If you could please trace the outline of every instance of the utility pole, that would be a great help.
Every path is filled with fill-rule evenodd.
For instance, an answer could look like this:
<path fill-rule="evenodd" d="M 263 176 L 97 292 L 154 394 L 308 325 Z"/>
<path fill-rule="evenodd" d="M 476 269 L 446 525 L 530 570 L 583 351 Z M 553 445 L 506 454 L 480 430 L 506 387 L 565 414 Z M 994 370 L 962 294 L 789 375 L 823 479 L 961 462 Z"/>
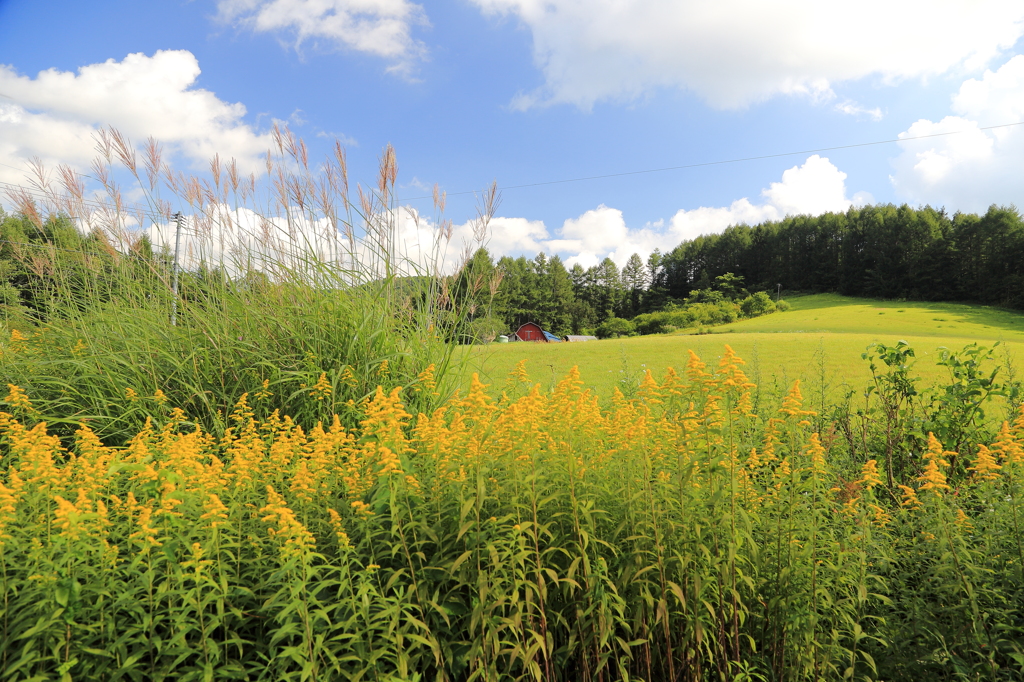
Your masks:
<path fill-rule="evenodd" d="M 781 283 L 777 284 L 777 298 L 776 300 L 777 304 L 780 299 L 781 293 Z"/>
<path fill-rule="evenodd" d="M 176 326 L 177 314 L 178 288 L 178 264 L 180 244 L 180 237 L 182 225 L 184 218 L 180 211 L 173 215 L 176 224 L 175 239 L 174 257 L 172 265 L 172 309 L 171 322 L 172 326 Z"/>

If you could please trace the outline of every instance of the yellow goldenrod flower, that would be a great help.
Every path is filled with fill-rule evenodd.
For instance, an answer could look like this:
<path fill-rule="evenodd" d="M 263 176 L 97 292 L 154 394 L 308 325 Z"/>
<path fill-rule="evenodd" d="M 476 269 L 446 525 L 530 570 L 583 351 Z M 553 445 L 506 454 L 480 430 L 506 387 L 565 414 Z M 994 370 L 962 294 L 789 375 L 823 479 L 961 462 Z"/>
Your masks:
<path fill-rule="evenodd" d="M 139 398 L 139 396 L 135 390 L 130 387 L 126 387 L 125 391 L 127 399 L 132 402 L 136 402 Z"/>
<path fill-rule="evenodd" d="M 315 495 L 317 486 L 315 478 L 309 470 L 308 462 L 305 460 L 300 460 L 291 479 L 290 490 L 295 497 L 302 502 L 308 504 L 312 503 Z"/>
<path fill-rule="evenodd" d="M 259 400 L 264 400 L 274 395 L 269 389 L 269 379 L 264 379 L 262 383 L 261 388 L 258 392 L 254 394 L 254 399 Z"/>
<path fill-rule="evenodd" d="M 33 408 L 30 401 L 24 391 L 18 386 L 14 384 L 7 384 L 9 391 L 4 400 L 8 404 L 14 408 L 22 410 L 26 412 L 32 412 Z"/>
<path fill-rule="evenodd" d="M 944 451 L 941 442 L 935 437 L 933 433 L 929 432 L 927 442 L 926 450 L 923 456 L 926 461 L 932 461 L 936 462 L 938 466 L 944 467 L 949 466 L 949 462 L 943 458 L 947 455 L 956 455 L 956 452 Z"/>
<path fill-rule="evenodd" d="M 80 511 L 76 505 L 65 499 L 61 495 L 57 495 L 53 498 L 57 505 L 57 508 L 54 513 L 54 526 L 59 529 L 62 536 L 69 540 L 76 540 L 79 536 L 79 522 Z"/>
<path fill-rule="evenodd" d="M 869 490 L 883 483 L 877 468 L 877 463 L 875 459 L 870 459 L 863 465 L 859 484 Z"/>
<path fill-rule="evenodd" d="M 792 417 L 816 416 L 817 412 L 809 410 L 805 410 L 801 409 L 803 400 L 800 388 L 800 380 L 796 380 L 791 389 L 783 401 L 783 404 L 779 411 Z M 802 420 L 798 423 L 802 426 L 807 425 L 811 422 L 806 420 Z"/>
<path fill-rule="evenodd" d="M 999 478 L 998 472 L 1002 467 L 997 463 L 990 450 L 986 446 L 979 444 L 978 453 L 974 465 L 968 469 L 974 472 L 975 476 L 982 481 L 991 481 Z"/>
<path fill-rule="evenodd" d="M 997 437 L 995 442 L 990 446 L 992 451 L 999 453 L 1001 459 L 1004 464 L 1012 465 L 1017 464 L 1024 464 L 1024 448 L 1018 439 L 1024 434 L 1018 433 L 1011 429 L 1008 423 L 1004 422 Z M 1024 418 L 1018 420 L 1020 423 Z"/>
<path fill-rule="evenodd" d="M 290 558 L 303 556 L 310 550 L 315 548 L 315 540 L 313 536 L 297 518 L 294 513 L 286 504 L 284 498 L 274 491 L 273 486 L 266 486 L 268 498 L 267 504 L 260 510 L 260 514 L 264 514 L 262 521 L 272 526 L 267 530 L 270 536 L 282 542 L 280 550 L 283 557 Z"/>
<path fill-rule="evenodd" d="M 710 379 L 711 375 L 705 371 L 707 365 L 701 361 L 699 357 L 692 349 L 688 349 L 687 374 L 692 384 L 700 384 L 704 381 Z"/>
<path fill-rule="evenodd" d="M 930 459 L 926 465 L 924 472 L 917 479 L 923 483 L 919 486 L 919 490 L 924 491 L 932 490 L 937 494 L 941 495 L 941 490 L 950 490 L 945 474 L 939 469 L 938 462 L 934 459 Z"/>
<path fill-rule="evenodd" d="M 355 514 L 363 516 L 371 516 L 373 513 L 369 505 L 361 500 L 356 500 L 351 502 L 351 506 Z"/>
<path fill-rule="evenodd" d="M 530 383 L 530 379 L 527 372 L 526 367 L 527 360 L 524 359 L 519 361 L 509 375 L 509 379 L 515 383 Z"/>
<path fill-rule="evenodd" d="M 12 354 L 17 353 L 24 350 L 27 344 L 27 338 L 17 329 L 12 329 L 10 333 L 9 344 L 9 349 Z"/>
<path fill-rule="evenodd" d="M 22 482 L 15 471 L 10 476 L 10 486 L 5 485 L 0 481 L 0 548 L 2 548 L 5 542 L 11 538 L 7 530 L 11 523 L 16 519 L 17 507 L 20 496 L 20 490 Z"/>
<path fill-rule="evenodd" d="M 159 405 L 165 405 L 168 401 L 168 399 L 161 389 L 157 389 L 154 394 L 152 399 Z"/>
<path fill-rule="evenodd" d="M 206 526 L 214 530 L 227 524 L 228 516 L 228 509 L 216 494 L 209 493 L 203 506 L 204 512 L 200 517 L 201 520 L 208 522 Z"/>
<path fill-rule="evenodd" d="M 338 541 L 339 547 L 344 548 L 348 548 L 350 545 L 350 541 L 348 536 L 344 529 L 343 521 L 339 513 L 332 508 L 328 508 L 328 511 L 331 525 Z"/>
<path fill-rule="evenodd" d="M 870 503 L 868 506 L 874 515 L 872 522 L 879 527 L 885 527 L 890 521 L 890 515 L 880 506 L 874 503 Z"/>
<path fill-rule="evenodd" d="M 640 400 L 650 406 L 658 405 L 662 403 L 660 389 L 659 385 L 654 379 L 649 369 L 645 369 L 643 378 L 638 388 L 637 395 Z"/>
<path fill-rule="evenodd" d="M 343 369 L 339 377 L 339 383 L 354 387 L 357 385 L 358 381 L 351 366 L 346 365 Z"/>
<path fill-rule="evenodd" d="M 666 368 L 664 379 L 662 382 L 661 389 L 664 396 L 681 396 L 683 387 L 680 379 L 673 367 Z"/>
<path fill-rule="evenodd" d="M 434 375 L 435 370 L 435 366 L 432 362 L 425 370 L 419 373 L 412 389 L 416 392 L 424 392 L 430 395 L 435 396 L 439 395 L 436 391 L 436 383 Z"/>
<path fill-rule="evenodd" d="M 319 401 L 321 401 L 330 396 L 333 390 L 333 387 L 327 379 L 325 371 L 321 373 L 316 383 L 310 388 L 309 395 Z"/>
<path fill-rule="evenodd" d="M 821 444 L 819 434 L 816 432 L 811 434 L 810 441 L 808 448 L 808 453 L 811 459 L 811 468 L 815 471 L 823 471 L 825 468 L 825 449 Z"/>
<path fill-rule="evenodd" d="M 202 574 L 209 566 L 213 564 L 213 560 L 204 559 L 205 553 L 201 543 L 194 541 L 191 545 L 191 555 L 189 559 L 180 563 L 184 570 L 192 572 L 192 579 L 198 582 Z"/>

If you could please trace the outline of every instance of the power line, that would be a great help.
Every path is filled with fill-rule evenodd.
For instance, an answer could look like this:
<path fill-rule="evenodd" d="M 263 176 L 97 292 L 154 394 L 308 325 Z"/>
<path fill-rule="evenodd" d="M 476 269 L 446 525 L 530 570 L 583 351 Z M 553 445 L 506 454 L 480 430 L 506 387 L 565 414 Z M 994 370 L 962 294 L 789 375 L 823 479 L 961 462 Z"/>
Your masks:
<path fill-rule="evenodd" d="M 0 187 L 15 192 L 22 192 L 37 200 L 52 201 L 53 197 L 42 190 L 6 182 L 0 180 Z M 154 212 L 152 207 L 136 204 L 122 204 L 122 213 L 133 215 L 140 213 L 154 220 L 159 219 L 166 219 L 166 216 Z M 91 208 L 97 210 L 111 210 L 114 206 L 92 199 L 81 198 L 80 203 L 86 208 Z"/>
<path fill-rule="evenodd" d="M 961 134 L 975 130 L 989 130 L 1024 125 L 1024 121 L 961 130 L 905 137 L 803 150 L 696 163 L 639 170 L 529 183 L 499 187 L 501 191 L 619 177 L 730 164 L 808 154 L 880 145 Z M 470 190 L 457 192 L 446 192 L 447 196 L 474 194 L 478 191 Z M 405 201 L 432 199 L 432 196 L 411 197 Z"/>
<path fill-rule="evenodd" d="M 33 242 L 22 242 L 10 240 L 4 240 L 0 239 L 0 245 L 4 244 L 42 249 L 89 256 L 104 255 L 99 251 L 91 252 L 72 249 L 58 246 L 50 242 L 37 243 Z"/>
<path fill-rule="evenodd" d="M 497 187 L 501 191 L 613 178 L 732 164 L 817 153 L 859 148 L 956 135 L 974 131 L 985 131 L 1024 125 L 1024 121 L 922 135 L 901 137 L 872 141 L 769 154 L 646 169 L 519 184 Z M 0 181 L 0 186 L 26 192 L 38 198 L 51 199 L 44 192 L 11 183 Z M 152 219 L 167 219 L 163 215 L 154 213 L 152 208 L 134 204 L 129 212 L 141 213 Z M 111 206 L 92 200 L 83 199 L 81 203 L 108 210 Z M 456 196 L 476 194 L 478 190 L 467 190 L 455 192 L 445 192 L 446 196 Z M 432 195 L 405 198 L 405 202 L 432 199 Z M 21 170 L 6 164 L 0 164 L 16 170 Z"/>

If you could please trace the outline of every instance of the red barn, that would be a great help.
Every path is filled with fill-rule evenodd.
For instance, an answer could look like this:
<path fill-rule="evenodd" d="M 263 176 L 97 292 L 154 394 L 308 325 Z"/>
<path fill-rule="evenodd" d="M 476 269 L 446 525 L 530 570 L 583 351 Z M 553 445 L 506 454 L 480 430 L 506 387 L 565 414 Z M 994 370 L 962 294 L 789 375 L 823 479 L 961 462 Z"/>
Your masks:
<path fill-rule="evenodd" d="M 547 336 L 541 327 L 535 323 L 529 322 L 521 326 L 515 333 L 510 336 L 510 341 L 523 341 L 544 342 L 548 341 Z"/>

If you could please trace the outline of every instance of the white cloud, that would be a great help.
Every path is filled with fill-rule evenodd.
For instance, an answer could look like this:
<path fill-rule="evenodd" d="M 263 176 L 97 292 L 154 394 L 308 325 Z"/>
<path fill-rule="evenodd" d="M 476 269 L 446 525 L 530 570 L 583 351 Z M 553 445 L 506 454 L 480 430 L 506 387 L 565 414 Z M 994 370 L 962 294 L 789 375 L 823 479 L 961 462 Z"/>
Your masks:
<path fill-rule="evenodd" d="M 232 272 L 260 266 L 260 261 L 299 266 L 312 251 L 325 261 L 333 261 L 371 278 L 380 274 L 382 252 L 390 253 L 393 266 L 403 273 L 454 272 L 466 256 L 481 245 L 475 221 L 439 225 L 409 206 L 374 217 L 375 228 L 361 229 L 353 250 L 344 236 L 334 230 L 323 216 L 312 221 L 296 208 L 289 219 L 280 214 L 263 216 L 249 208 L 237 210 L 218 204 L 207 204 L 202 214 L 189 216 L 182 242 L 182 264 L 194 268 L 199 261 L 225 263 Z M 621 268 L 634 252 L 645 258 L 656 248 L 669 251 L 681 242 L 705 234 L 718 233 L 731 225 L 776 220 L 792 214 L 818 214 L 828 211 L 843 211 L 856 203 L 871 202 L 870 196 L 860 192 L 852 201 L 846 197 L 845 174 L 826 159 L 816 155 L 782 173 L 782 178 L 762 191 L 760 204 L 743 197 L 727 207 L 705 207 L 678 211 L 669 222 L 663 220 L 630 229 L 621 210 L 601 205 L 565 222 L 553 236 L 542 221 L 516 217 L 493 217 L 483 244 L 495 257 L 525 255 L 532 257 L 541 251 L 562 256 L 568 268 L 577 263 L 588 268 L 609 257 Z M 170 248 L 174 242 L 174 225 L 157 223 L 146 229 L 155 246 Z M 374 245 L 374 235 L 394 235 L 394 241 L 381 248 Z M 234 261 L 241 256 L 246 263 Z"/>
<path fill-rule="evenodd" d="M 497 218 L 492 221 L 491 238 L 487 246 L 496 256 L 526 254 L 531 256 L 541 251 L 562 256 L 569 268 L 576 262 L 587 268 L 609 257 L 621 268 L 634 252 L 646 258 L 656 247 L 664 252 L 672 249 L 682 242 L 705 234 L 720 233 L 729 225 L 754 224 L 793 215 L 846 211 L 850 206 L 874 202 L 870 194 L 859 191 L 852 200 L 846 197 L 846 175 L 826 158 L 814 154 L 803 164 L 784 171 L 781 181 L 772 183 L 761 192 L 761 203 L 754 203 L 743 197 L 726 207 L 704 207 L 678 211 L 666 225 L 662 219 L 635 229 L 629 227 L 621 210 L 602 205 L 564 222 L 557 235 L 551 237 L 543 222 L 516 218 Z M 456 235 L 470 235 L 472 224 L 455 227 Z"/>
<path fill-rule="evenodd" d="M 880 121 L 883 117 L 883 111 L 878 107 L 869 109 L 851 100 L 845 100 L 835 105 L 834 109 L 839 112 L 848 115 L 855 116 L 859 118 L 867 117 L 874 121 Z"/>
<path fill-rule="evenodd" d="M 578 263 L 584 267 L 590 267 L 609 257 L 619 265 L 624 265 L 630 255 L 637 252 L 646 255 L 663 244 L 663 236 L 649 227 L 629 230 L 620 210 L 600 205 L 596 209 L 590 210 L 575 219 L 566 220 L 560 231 L 560 239 L 549 240 L 546 244 L 548 251 L 567 255 L 567 265 Z"/>
<path fill-rule="evenodd" d="M 79 168 L 86 168 L 95 155 L 95 132 L 110 125 L 137 142 L 151 136 L 199 166 L 218 152 L 224 158 L 235 157 L 243 167 L 257 167 L 260 155 L 271 146 L 270 136 L 258 133 L 244 121 L 246 110 L 243 104 L 223 102 L 213 93 L 195 86 L 200 70 L 197 59 L 189 51 L 158 51 L 151 57 L 138 53 L 129 55 L 122 61 L 111 60 L 81 67 L 77 73 L 49 69 L 31 77 L 19 74 L 12 66 L 0 65 L 0 165 L 0 180 L 23 183 L 25 174 L 6 166 L 25 168 L 25 161 L 37 155 L 50 167 L 62 162 Z"/>
<path fill-rule="evenodd" d="M 468 255 L 481 246 L 485 246 L 492 255 L 498 257 L 515 254 L 535 254 L 541 251 L 551 252 L 548 230 L 542 221 L 516 217 L 496 216 L 490 219 L 484 243 L 477 241 L 476 219 L 460 224 L 449 224 L 450 232 L 446 231 L 429 217 L 420 214 L 413 207 L 403 206 L 392 218 L 395 223 L 396 244 L 395 251 L 399 259 L 404 260 L 411 268 L 448 273 L 454 272 Z"/>
<path fill-rule="evenodd" d="M 539 91 L 518 95 L 513 104 L 521 108 L 544 103 L 571 103 L 587 110 L 597 101 L 631 99 L 661 87 L 689 89 L 716 107 L 733 108 L 778 94 L 804 94 L 827 99 L 834 83 L 876 75 L 889 82 L 944 73 L 958 67 L 976 70 L 1013 45 L 1024 32 L 1024 5 L 1018 0 L 866 0 L 855 5 L 817 0 L 715 0 L 472 0 L 485 14 L 515 16 L 532 32 L 534 59 L 547 81 Z"/>
<path fill-rule="evenodd" d="M 408 72 L 413 62 L 424 53 L 424 46 L 412 37 L 413 25 L 427 24 L 426 15 L 421 6 L 405 0 L 219 0 L 218 7 L 221 19 L 257 32 L 284 33 L 294 34 L 296 49 L 307 40 L 327 42 L 337 47 L 368 53 L 391 61 L 391 71 Z"/>
<path fill-rule="evenodd" d="M 297 207 L 265 214 L 248 207 L 236 208 L 221 204 L 206 204 L 202 211 L 186 213 L 181 233 L 179 262 L 185 269 L 194 269 L 202 262 L 222 264 L 231 274 L 256 269 L 275 273 L 283 268 L 301 272 L 305 268 L 314 274 L 323 272 L 322 265 L 334 263 L 338 266 L 337 276 L 356 282 L 380 277 L 389 266 L 401 274 L 452 273 L 461 261 L 463 251 L 460 238 L 472 236 L 472 223 L 456 226 L 449 236 L 436 224 L 407 207 L 373 216 L 373 226 L 360 225 L 351 243 L 344 233 L 334 229 L 330 220 L 321 215 L 313 218 Z M 156 248 L 173 250 L 176 237 L 176 223 L 157 220 L 143 230 Z M 103 215 L 86 216 L 83 230 L 105 224 Z M 114 241 L 123 245 L 126 241 L 124 230 L 108 230 Z"/>
<path fill-rule="evenodd" d="M 952 114 L 937 122 L 921 119 L 910 126 L 900 137 L 916 137 L 952 132 L 956 134 L 922 140 L 908 140 L 900 143 L 901 153 L 893 162 L 894 170 L 891 179 L 897 192 L 910 201 L 948 207 L 955 210 L 984 211 L 991 203 L 1024 205 L 1024 188 L 1019 180 L 1024 170 L 1024 125 L 981 130 L 986 126 L 1024 121 L 1024 55 L 1017 55 L 994 71 L 986 71 L 982 77 L 965 81 L 952 99 Z"/>
<path fill-rule="evenodd" d="M 672 217 L 670 232 L 677 242 L 686 239 L 692 239 L 703 234 L 719 233 L 729 226 L 737 224 L 755 224 L 761 222 L 781 219 L 789 215 L 816 215 L 827 212 L 843 212 L 855 203 L 846 197 L 845 174 L 826 158 L 814 154 L 801 166 L 795 166 L 785 171 L 780 182 L 774 182 L 760 193 L 765 203 L 755 204 L 744 198 L 734 201 L 729 207 L 713 208 L 702 207 L 691 210 L 681 210 Z M 871 197 L 860 194 L 858 204 Z"/>

